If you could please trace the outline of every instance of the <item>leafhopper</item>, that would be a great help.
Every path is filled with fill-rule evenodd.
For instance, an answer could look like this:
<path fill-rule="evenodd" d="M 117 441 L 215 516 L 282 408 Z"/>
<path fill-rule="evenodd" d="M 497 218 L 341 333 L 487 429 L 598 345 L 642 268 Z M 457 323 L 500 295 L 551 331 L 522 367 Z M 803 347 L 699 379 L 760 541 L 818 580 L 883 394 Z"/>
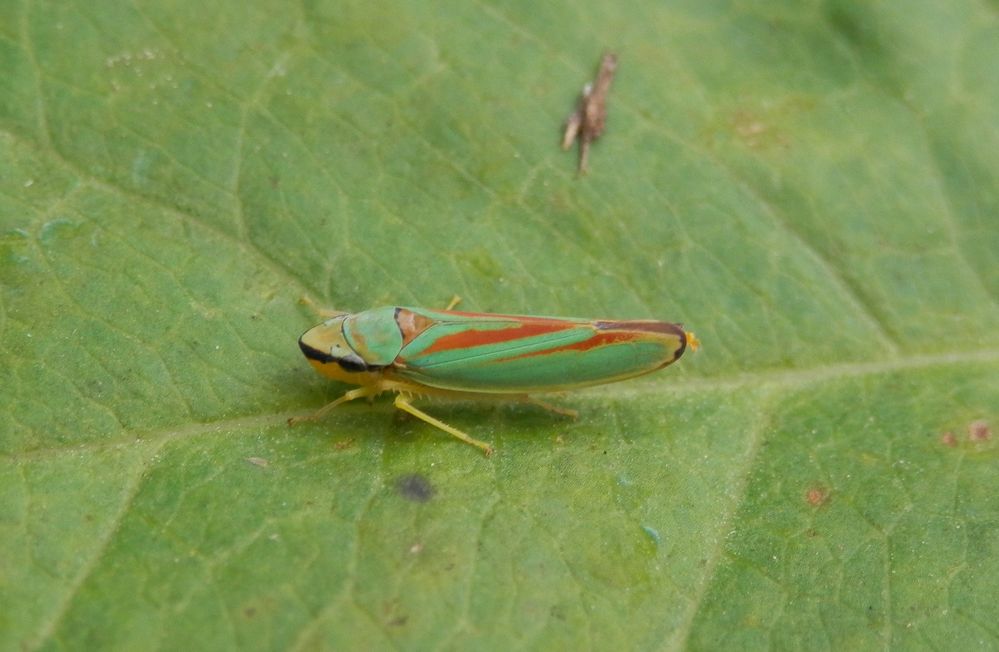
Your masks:
<path fill-rule="evenodd" d="M 298 341 L 303 354 L 320 374 L 335 380 L 358 386 L 310 416 L 291 421 L 318 419 L 342 403 L 387 392 L 395 392 L 394 406 L 490 454 L 494 448 L 426 414 L 410 403 L 413 396 L 441 396 L 463 399 L 499 397 L 534 403 L 560 413 L 575 415 L 572 411 L 551 406 L 531 397 L 536 393 L 567 390 L 623 380 L 662 369 L 680 358 L 688 346 L 696 350 L 700 342 L 678 324 L 648 320 L 597 320 L 480 313 L 388 306 L 355 313 L 338 313 L 305 332 Z"/>

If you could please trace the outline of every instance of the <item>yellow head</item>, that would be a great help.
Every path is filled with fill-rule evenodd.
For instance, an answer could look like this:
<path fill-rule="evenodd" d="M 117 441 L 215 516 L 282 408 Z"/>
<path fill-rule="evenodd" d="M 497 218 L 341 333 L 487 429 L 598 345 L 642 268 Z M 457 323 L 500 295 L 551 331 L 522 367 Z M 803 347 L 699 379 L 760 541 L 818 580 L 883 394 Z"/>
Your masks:
<path fill-rule="evenodd" d="M 343 314 L 329 319 L 305 332 L 299 339 L 300 349 L 313 367 L 321 374 L 334 380 L 357 385 L 369 385 L 376 381 L 380 374 L 380 368 L 368 365 L 348 343 L 343 333 L 343 321 L 349 315 Z"/>

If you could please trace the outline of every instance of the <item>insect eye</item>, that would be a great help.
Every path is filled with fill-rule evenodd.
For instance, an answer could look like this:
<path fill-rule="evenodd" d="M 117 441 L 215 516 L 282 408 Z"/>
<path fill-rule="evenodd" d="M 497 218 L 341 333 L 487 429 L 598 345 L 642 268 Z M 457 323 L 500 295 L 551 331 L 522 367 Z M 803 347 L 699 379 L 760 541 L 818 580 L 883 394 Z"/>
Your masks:
<path fill-rule="evenodd" d="M 346 371 L 351 372 L 360 372 L 367 371 L 369 368 L 360 357 L 355 354 L 351 354 L 347 355 L 334 357 L 338 365 Z"/>
<path fill-rule="evenodd" d="M 354 351 L 341 343 L 332 343 L 327 352 L 323 357 L 325 361 L 337 363 L 344 370 L 350 372 L 361 372 L 370 370 L 369 365 Z"/>

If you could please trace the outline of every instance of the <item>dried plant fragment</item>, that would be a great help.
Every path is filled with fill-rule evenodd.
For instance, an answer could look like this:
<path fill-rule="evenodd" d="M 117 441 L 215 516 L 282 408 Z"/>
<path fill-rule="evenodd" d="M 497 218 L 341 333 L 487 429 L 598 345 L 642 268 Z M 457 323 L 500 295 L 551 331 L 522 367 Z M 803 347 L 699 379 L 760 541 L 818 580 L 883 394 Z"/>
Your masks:
<path fill-rule="evenodd" d="M 617 56 L 612 53 L 604 53 L 596 78 L 593 83 L 587 83 L 584 87 L 576 110 L 567 118 L 561 147 L 566 150 L 578 139 L 580 143 L 580 149 L 578 170 L 582 174 L 587 173 L 589 145 L 603 133 L 606 124 L 607 108 L 607 97 L 617 66 Z"/>

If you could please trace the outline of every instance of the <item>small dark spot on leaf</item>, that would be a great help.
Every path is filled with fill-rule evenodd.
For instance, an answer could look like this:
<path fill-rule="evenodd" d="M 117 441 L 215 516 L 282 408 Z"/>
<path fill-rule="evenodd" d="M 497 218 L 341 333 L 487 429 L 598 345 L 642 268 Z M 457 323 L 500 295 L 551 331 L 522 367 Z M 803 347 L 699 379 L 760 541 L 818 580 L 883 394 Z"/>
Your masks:
<path fill-rule="evenodd" d="M 968 426 L 969 441 L 988 441 L 991 437 L 991 433 L 988 422 L 981 420 L 977 420 L 972 422 Z"/>
<path fill-rule="evenodd" d="M 942 434 L 940 438 L 940 443 L 946 446 L 951 447 L 955 447 L 957 444 L 957 440 L 954 434 L 948 431 Z"/>
<path fill-rule="evenodd" d="M 248 618 L 251 618 L 255 616 L 257 611 L 255 607 L 248 607 L 243 610 L 244 615 Z"/>
<path fill-rule="evenodd" d="M 563 621 L 567 618 L 566 617 L 564 609 L 561 605 L 553 605 L 550 609 L 550 616 L 558 620 Z"/>
<path fill-rule="evenodd" d="M 353 446 L 355 440 L 352 438 L 347 438 L 349 439 L 339 440 L 333 444 L 335 450 L 340 451 L 345 450 Z"/>
<path fill-rule="evenodd" d="M 397 479 L 395 485 L 397 490 L 402 497 L 410 501 L 424 503 L 429 501 L 435 493 L 435 489 L 427 478 L 421 474 L 416 473 L 402 476 Z"/>
<path fill-rule="evenodd" d="M 808 503 L 814 507 L 820 507 L 828 500 L 829 492 L 826 488 L 819 486 L 815 486 L 808 489 L 806 493 L 806 499 Z"/>
<path fill-rule="evenodd" d="M 810 538 L 815 538 L 819 536 L 819 534 L 817 530 L 813 528 L 808 528 L 805 532 L 806 536 Z"/>
<path fill-rule="evenodd" d="M 394 618 L 387 622 L 389 626 L 399 627 L 405 625 L 408 620 L 408 615 L 402 615 Z"/>

